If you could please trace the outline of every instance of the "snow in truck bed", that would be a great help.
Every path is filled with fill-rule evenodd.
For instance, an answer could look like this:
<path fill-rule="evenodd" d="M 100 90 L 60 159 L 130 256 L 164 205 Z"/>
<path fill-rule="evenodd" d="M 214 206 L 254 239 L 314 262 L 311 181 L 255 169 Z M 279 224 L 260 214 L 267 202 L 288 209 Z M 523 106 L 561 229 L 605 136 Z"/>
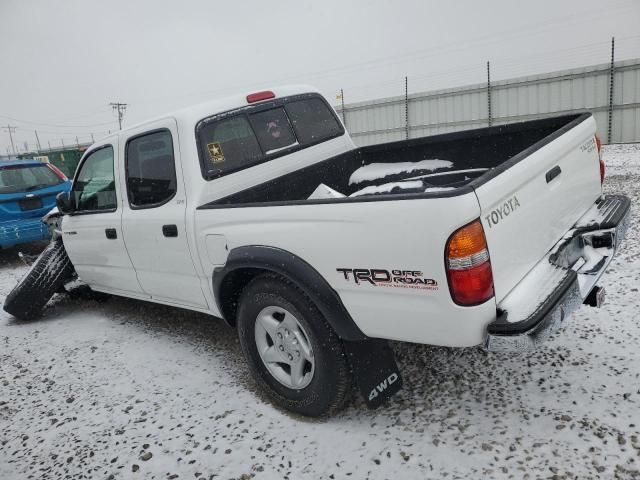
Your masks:
<path fill-rule="evenodd" d="M 378 163 L 372 163 L 361 167 L 354 171 L 350 177 L 349 182 L 350 185 L 357 184 L 367 181 L 372 181 L 385 178 L 392 175 L 396 175 L 404 173 L 410 173 L 416 171 L 433 171 L 441 169 L 448 169 L 453 167 L 453 162 L 445 160 L 433 159 L 427 159 L 422 161 L 414 162 Z"/>

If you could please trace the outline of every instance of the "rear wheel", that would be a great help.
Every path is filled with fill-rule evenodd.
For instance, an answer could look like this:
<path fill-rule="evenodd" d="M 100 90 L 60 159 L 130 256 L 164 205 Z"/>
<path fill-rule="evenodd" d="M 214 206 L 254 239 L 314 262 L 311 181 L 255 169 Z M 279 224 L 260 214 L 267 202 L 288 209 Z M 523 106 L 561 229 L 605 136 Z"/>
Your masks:
<path fill-rule="evenodd" d="M 75 274 L 73 266 L 65 250 L 61 239 L 56 239 L 51 241 L 33 264 L 28 272 L 14 288 L 6 298 L 3 307 L 5 311 L 20 319 L 27 320 L 34 318 L 39 314 L 55 292 L 62 288 L 64 284 L 72 278 Z"/>
<path fill-rule="evenodd" d="M 264 275 L 252 280 L 243 292 L 239 303 L 237 324 L 241 345 L 253 375 L 257 382 L 278 405 L 294 412 L 309 416 L 320 416 L 333 413 L 341 408 L 350 389 L 351 377 L 342 344 L 317 308 L 304 292 L 283 278 L 271 275 Z"/>

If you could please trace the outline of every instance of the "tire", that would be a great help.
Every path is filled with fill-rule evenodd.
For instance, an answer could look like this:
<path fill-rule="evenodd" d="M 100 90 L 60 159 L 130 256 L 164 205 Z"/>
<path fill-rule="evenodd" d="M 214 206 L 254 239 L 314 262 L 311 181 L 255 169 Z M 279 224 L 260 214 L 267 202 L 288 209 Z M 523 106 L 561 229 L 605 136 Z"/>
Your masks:
<path fill-rule="evenodd" d="M 287 280 L 275 275 L 262 275 L 252 280 L 242 292 L 239 302 L 237 321 L 237 328 L 242 349 L 253 376 L 258 384 L 278 406 L 299 414 L 312 417 L 331 415 L 342 408 L 351 388 L 351 374 L 342 343 L 315 305 L 302 290 Z M 289 366 L 290 377 L 287 381 L 287 362 L 277 362 L 290 354 L 296 357 Z M 304 363 L 303 376 L 293 374 L 300 371 L 300 362 Z M 263 327 L 266 318 L 269 323 L 269 331 Z M 297 330 L 290 328 L 295 320 L 298 326 Z M 271 351 L 260 355 L 258 348 L 263 352 Z M 287 336 L 277 338 L 280 333 Z M 263 360 L 263 356 L 269 359 L 274 361 Z M 296 352 L 302 352 L 300 356 L 296 356 Z"/>
<path fill-rule="evenodd" d="M 3 307 L 6 312 L 22 320 L 31 320 L 40 314 L 46 304 L 51 298 L 75 273 L 73 266 L 65 250 L 61 239 L 57 239 L 50 242 L 31 267 L 29 271 L 14 288 L 6 298 Z"/>

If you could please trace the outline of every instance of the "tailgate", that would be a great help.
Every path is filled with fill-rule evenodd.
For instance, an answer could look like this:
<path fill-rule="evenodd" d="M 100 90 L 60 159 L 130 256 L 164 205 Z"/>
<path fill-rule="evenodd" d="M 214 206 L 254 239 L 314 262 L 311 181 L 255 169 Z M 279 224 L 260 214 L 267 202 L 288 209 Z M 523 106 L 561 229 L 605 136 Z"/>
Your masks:
<path fill-rule="evenodd" d="M 487 240 L 493 272 L 496 300 L 498 304 L 540 260 L 594 203 L 601 194 L 599 159 L 594 137 L 596 128 L 593 116 L 581 116 L 556 132 L 511 159 L 491 172 L 489 180 L 477 187 L 476 192 L 481 210 L 481 219 Z"/>

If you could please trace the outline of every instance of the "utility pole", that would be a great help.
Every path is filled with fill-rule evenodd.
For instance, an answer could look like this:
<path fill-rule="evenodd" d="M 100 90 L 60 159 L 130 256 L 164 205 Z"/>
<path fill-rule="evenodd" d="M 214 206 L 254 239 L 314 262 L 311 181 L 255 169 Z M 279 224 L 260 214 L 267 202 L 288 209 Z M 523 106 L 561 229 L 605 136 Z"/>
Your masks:
<path fill-rule="evenodd" d="M 91 137 L 92 143 L 95 143 L 94 136 L 93 132 L 92 134 L 91 132 Z"/>
<path fill-rule="evenodd" d="M 112 108 L 114 112 L 117 112 L 119 124 L 119 128 L 121 131 L 122 127 L 122 120 L 127 107 L 126 103 L 113 102 L 109 104 Z"/>
<path fill-rule="evenodd" d="M 16 128 L 15 126 L 7 125 L 7 127 L 4 127 L 5 131 L 8 131 L 10 138 L 11 143 L 12 151 L 15 157 L 16 153 L 15 146 L 13 141 L 12 134 L 14 131 L 15 133 Z"/>
<path fill-rule="evenodd" d="M 40 141 L 38 135 L 37 130 L 34 130 L 35 135 L 37 143 L 38 153 L 40 153 L 41 147 Z"/>
<path fill-rule="evenodd" d="M 48 141 L 49 151 L 53 150 L 51 148 L 51 143 L 49 139 Z"/>

